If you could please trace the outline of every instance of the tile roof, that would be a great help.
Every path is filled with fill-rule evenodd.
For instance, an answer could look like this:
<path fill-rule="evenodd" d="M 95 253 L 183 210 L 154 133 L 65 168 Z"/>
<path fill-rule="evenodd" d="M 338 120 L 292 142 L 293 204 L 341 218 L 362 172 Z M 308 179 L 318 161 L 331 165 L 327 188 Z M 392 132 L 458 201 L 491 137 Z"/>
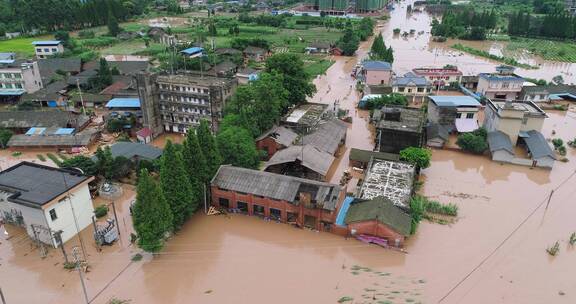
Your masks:
<path fill-rule="evenodd" d="M 310 145 L 321 151 L 325 152 L 331 155 L 335 154 L 341 142 L 341 141 L 345 139 L 348 126 L 348 124 L 338 119 L 334 119 L 320 125 L 317 130 L 310 134 L 304 136 L 301 142 L 305 145 Z"/>
<path fill-rule="evenodd" d="M 9 128 L 19 128 L 42 127 L 67 127 L 71 124 L 78 126 L 82 126 L 89 121 L 89 117 L 82 115 L 74 114 L 70 112 L 60 111 L 7 111 L 3 112 L 0 112 L 0 127 Z"/>
<path fill-rule="evenodd" d="M 528 148 L 533 159 L 536 159 L 547 156 L 556 159 L 555 153 L 554 152 L 544 137 L 541 133 L 535 130 L 531 130 L 526 133 L 530 136 L 523 139 Z"/>
<path fill-rule="evenodd" d="M 94 141 L 97 131 L 84 131 L 74 134 L 57 134 L 58 130 L 47 130 L 39 135 L 27 135 L 23 134 L 17 135 L 13 135 L 8 142 L 8 147 L 78 147 L 87 146 Z"/>
<path fill-rule="evenodd" d="M 338 199 L 341 189 L 342 188 L 338 185 L 310 180 L 284 175 L 230 166 L 221 166 L 211 182 L 211 184 L 225 190 L 247 193 L 277 200 L 283 200 L 294 204 L 298 199 L 299 193 L 305 188 L 314 192 L 312 199 L 317 201 L 320 207 L 327 210 L 335 210 Z"/>
<path fill-rule="evenodd" d="M 319 150 L 310 145 L 305 145 L 303 146 L 291 146 L 275 153 L 265 165 L 265 168 L 276 165 L 299 161 L 305 167 L 324 176 L 328 173 L 331 165 L 335 158 L 330 154 Z"/>
<path fill-rule="evenodd" d="M 500 150 L 504 150 L 512 154 L 514 154 L 512 143 L 508 135 L 500 131 L 492 131 L 494 132 L 489 132 L 487 135 L 487 139 L 490 151 L 493 152 Z"/>
<path fill-rule="evenodd" d="M 162 149 L 147 144 L 128 142 L 117 142 L 110 147 L 112 155 L 114 157 L 122 156 L 130 159 L 136 156 L 140 158 L 151 160 L 157 159 L 162 155 L 163 151 Z"/>
<path fill-rule="evenodd" d="M 350 206 L 346 215 L 345 221 L 347 224 L 372 220 L 376 220 L 389 227 L 401 235 L 407 236 L 410 234 L 411 224 L 411 216 L 400 208 L 393 204 L 390 200 L 383 197 L 377 197 L 370 200 L 355 200 Z"/>
<path fill-rule="evenodd" d="M 421 76 L 417 76 L 412 73 L 408 73 L 401 77 L 395 77 L 393 80 L 393 86 L 406 86 L 410 84 L 412 84 L 416 86 L 425 86 L 429 85 L 425 77 Z"/>
<path fill-rule="evenodd" d="M 51 201 L 60 195 L 89 179 L 90 177 L 66 170 L 28 162 L 22 162 L 1 172 L 0 173 L 0 189 L 13 193 L 8 199 L 8 201 L 34 208 L 38 208 Z"/>
<path fill-rule="evenodd" d="M 437 138 L 437 137 L 442 139 L 446 141 L 449 137 L 449 133 L 447 129 L 443 126 L 439 124 L 430 124 L 426 129 L 427 134 L 427 138 L 430 139 Z"/>
<path fill-rule="evenodd" d="M 387 62 L 381 61 L 364 61 L 362 64 L 364 69 L 367 70 L 371 70 L 375 71 L 377 70 L 384 71 L 391 70 L 392 68 L 391 64 Z"/>
<path fill-rule="evenodd" d="M 294 142 L 298 136 L 298 134 L 287 128 L 282 126 L 275 126 L 257 138 L 256 141 L 259 141 L 263 139 L 268 137 L 272 137 L 277 143 L 282 145 L 286 147 L 292 146 Z"/>
<path fill-rule="evenodd" d="M 50 58 L 38 60 L 38 66 L 42 79 L 49 80 L 57 71 L 61 71 L 69 73 L 79 73 L 81 70 L 81 62 L 80 58 Z"/>

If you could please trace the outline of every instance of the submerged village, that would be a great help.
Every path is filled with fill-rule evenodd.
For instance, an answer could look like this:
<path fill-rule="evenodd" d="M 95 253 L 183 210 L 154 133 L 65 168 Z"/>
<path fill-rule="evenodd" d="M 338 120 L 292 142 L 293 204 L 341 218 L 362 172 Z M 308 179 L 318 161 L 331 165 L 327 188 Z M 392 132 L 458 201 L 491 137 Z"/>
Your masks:
<path fill-rule="evenodd" d="M 205 1 L 92 0 L 19 3 L 0 0 L 0 175 L 0 303 L 374 303 L 576 303 L 576 282 L 570 271 L 576 263 L 575 184 L 576 176 L 576 33 L 576 2 L 555 0 L 512 1 L 369 1 Z"/>

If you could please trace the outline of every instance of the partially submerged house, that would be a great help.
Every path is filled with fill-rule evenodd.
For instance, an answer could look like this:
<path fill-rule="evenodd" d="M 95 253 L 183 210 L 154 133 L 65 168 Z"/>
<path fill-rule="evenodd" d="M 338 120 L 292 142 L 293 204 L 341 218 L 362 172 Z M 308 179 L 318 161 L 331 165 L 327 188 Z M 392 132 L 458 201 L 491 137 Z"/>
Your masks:
<path fill-rule="evenodd" d="M 428 109 L 428 119 L 431 123 L 441 125 L 450 132 L 454 132 L 455 131 L 460 133 L 471 132 L 479 128 L 478 119 L 478 113 L 482 106 L 476 99 L 469 96 L 429 96 Z"/>
<path fill-rule="evenodd" d="M 361 199 L 368 200 L 378 197 L 383 197 L 388 199 L 398 206 L 408 208 L 410 199 L 412 194 L 415 174 L 415 167 L 411 164 L 399 161 L 372 158 L 368 165 L 365 173 L 364 180 L 358 192 L 356 197 Z"/>
<path fill-rule="evenodd" d="M 493 101 L 488 100 L 486 105 L 484 126 L 488 132 L 488 142 L 493 160 L 498 161 L 530 166 L 552 168 L 556 155 L 540 131 L 547 116 L 545 112 L 532 102 Z M 515 145 L 524 148 L 528 153 L 529 159 L 516 156 L 514 150 Z"/>
<path fill-rule="evenodd" d="M 478 86 L 476 92 L 490 99 L 501 100 L 516 100 L 521 91 L 525 80 L 520 76 L 514 73 L 514 67 L 504 66 L 500 66 L 496 68 L 497 72 L 495 73 L 480 73 L 479 75 Z"/>
<path fill-rule="evenodd" d="M 304 179 L 290 176 L 230 166 L 221 166 L 211 182 L 211 204 L 217 207 L 236 210 L 240 212 L 264 217 L 321 231 L 330 231 L 335 219 L 337 206 L 344 200 L 345 191 L 338 185 Z"/>
<path fill-rule="evenodd" d="M 332 155 L 336 155 L 339 147 L 345 144 L 348 124 L 338 119 L 331 119 L 331 120 L 319 123 L 319 127 L 311 133 L 302 137 L 302 145 L 310 145 L 321 151 Z"/>
<path fill-rule="evenodd" d="M 294 108 L 285 115 L 281 120 L 281 124 L 295 130 L 299 133 L 309 132 L 315 127 L 327 116 L 328 108 L 328 104 L 310 103 L 306 103 L 301 105 Z"/>
<path fill-rule="evenodd" d="M 238 84 L 248 84 L 249 82 L 257 80 L 259 77 L 260 72 L 261 71 L 247 67 L 245 68 L 239 69 L 236 74 L 236 77 L 238 81 Z"/>
<path fill-rule="evenodd" d="M 443 148 L 445 143 L 449 138 L 449 133 L 447 129 L 443 126 L 439 124 L 435 123 L 430 123 L 426 128 L 426 145 L 430 147 L 439 148 Z"/>
<path fill-rule="evenodd" d="M 140 160 L 145 160 L 152 161 L 160 158 L 163 152 L 163 150 L 154 146 L 140 143 L 126 142 L 117 142 L 110 146 L 110 152 L 114 158 L 121 156 L 126 158 L 132 161 L 136 162 Z M 95 155 L 92 159 L 96 159 Z"/>
<path fill-rule="evenodd" d="M 51 149 L 64 150 L 70 152 L 79 152 L 81 148 L 89 146 L 97 140 L 100 134 L 97 130 L 87 130 L 76 132 L 74 128 L 64 128 L 52 127 L 48 128 L 38 127 L 32 127 L 24 134 L 13 135 L 8 142 L 7 146 L 16 149 Z"/>
<path fill-rule="evenodd" d="M 448 86 L 452 83 L 461 83 L 462 73 L 456 66 L 446 66 L 441 68 L 432 67 L 428 67 L 416 68 L 411 71 L 416 75 L 425 77 L 430 84 L 436 89 L 439 89 Z"/>
<path fill-rule="evenodd" d="M 576 101 L 576 86 L 572 85 L 546 85 L 544 86 L 523 86 L 518 99 L 524 101 L 529 101 L 537 103 L 544 102 L 567 101 Z"/>
<path fill-rule="evenodd" d="M 379 111 L 374 111 L 373 120 L 376 126 L 376 150 L 383 152 L 394 153 L 398 153 L 402 150 L 409 147 L 421 147 L 423 143 L 424 137 L 425 115 L 421 109 L 402 107 L 393 107 L 384 107 Z"/>
<path fill-rule="evenodd" d="M 389 86 L 391 85 L 393 72 L 392 71 L 392 67 L 390 63 L 382 61 L 364 61 L 362 64 L 362 68 L 361 75 L 363 79 L 367 85 L 382 85 Z"/>
<path fill-rule="evenodd" d="M 0 217 L 3 222 L 23 227 L 31 238 L 55 247 L 66 242 L 77 234 L 76 228 L 81 230 L 92 224 L 93 207 L 88 185 L 93 178 L 71 171 L 28 162 L 22 162 L 18 164 L 0 172 Z"/>
<path fill-rule="evenodd" d="M 388 153 L 384 152 L 372 151 L 365 150 L 353 148 L 351 148 L 349 155 L 349 164 L 353 167 L 365 169 L 368 165 L 372 159 L 388 160 L 395 161 L 399 161 L 399 154 Z"/>
<path fill-rule="evenodd" d="M 412 218 L 406 211 L 393 204 L 391 200 L 383 197 L 377 197 L 367 200 L 357 199 L 352 202 L 347 212 L 345 219 L 348 231 L 352 234 L 356 235 L 360 238 L 366 238 L 375 237 L 379 239 L 378 243 L 384 240 L 386 244 L 380 244 L 397 247 L 402 247 L 406 237 L 410 236 Z"/>
<path fill-rule="evenodd" d="M 425 97 L 431 92 L 431 88 L 428 82 L 424 76 L 418 76 L 411 72 L 406 74 L 402 77 L 397 77 L 393 78 L 392 83 L 392 92 L 400 94 L 406 96 L 409 100 L 413 101 L 423 101 Z"/>

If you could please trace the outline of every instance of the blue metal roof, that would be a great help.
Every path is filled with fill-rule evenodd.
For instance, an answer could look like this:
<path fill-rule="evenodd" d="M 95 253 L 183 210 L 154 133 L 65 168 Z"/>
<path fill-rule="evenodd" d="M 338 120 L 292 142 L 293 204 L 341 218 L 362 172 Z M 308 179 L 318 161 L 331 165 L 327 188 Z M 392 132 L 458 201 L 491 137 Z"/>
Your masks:
<path fill-rule="evenodd" d="M 343 202 L 336 219 L 336 225 L 342 226 L 346 226 L 345 221 L 346 215 L 350 206 L 350 204 L 354 201 L 354 197 L 347 196 Z"/>
<path fill-rule="evenodd" d="M 390 63 L 382 61 L 366 61 L 362 63 L 365 70 L 391 70 L 391 68 L 392 68 Z"/>
<path fill-rule="evenodd" d="M 46 128 L 31 127 L 25 134 L 26 135 L 40 135 L 44 133 L 46 129 Z"/>
<path fill-rule="evenodd" d="M 62 42 L 57 40 L 53 40 L 51 41 L 33 41 L 32 44 L 36 46 L 44 46 L 57 45 L 61 43 Z"/>
<path fill-rule="evenodd" d="M 23 89 L 0 89 L 0 96 L 18 96 L 23 95 L 26 91 Z"/>
<path fill-rule="evenodd" d="M 480 107 L 481 105 L 476 99 L 468 96 L 429 96 L 430 100 L 440 107 L 459 107 L 463 106 L 468 107 Z"/>
<path fill-rule="evenodd" d="M 75 129 L 73 128 L 60 128 L 54 132 L 54 135 L 69 135 L 73 134 L 73 133 Z"/>
<path fill-rule="evenodd" d="M 180 53 L 188 55 L 192 55 L 203 52 L 204 50 L 203 48 L 197 47 L 190 47 L 192 48 L 185 49 L 180 52 Z"/>
<path fill-rule="evenodd" d="M 140 100 L 137 98 L 114 98 L 109 101 L 106 105 L 107 108 L 140 108 Z"/>

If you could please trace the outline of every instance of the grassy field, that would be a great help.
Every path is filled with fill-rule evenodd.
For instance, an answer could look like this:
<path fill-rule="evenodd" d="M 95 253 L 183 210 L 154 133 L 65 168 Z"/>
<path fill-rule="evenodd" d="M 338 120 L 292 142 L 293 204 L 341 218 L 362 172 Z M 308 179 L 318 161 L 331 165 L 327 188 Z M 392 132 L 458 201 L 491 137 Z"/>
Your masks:
<path fill-rule="evenodd" d="M 314 79 L 318 75 L 324 74 L 329 67 L 335 62 L 328 59 L 323 56 L 301 55 L 302 59 L 305 65 L 305 71 L 310 74 Z"/>
<path fill-rule="evenodd" d="M 34 54 L 34 48 L 31 43 L 38 40 L 48 40 L 54 38 L 51 36 L 38 36 L 40 37 L 24 38 L 19 38 L 7 40 L 0 40 L 0 52 L 15 52 L 18 56 L 23 57 L 32 57 Z"/>
<path fill-rule="evenodd" d="M 576 44 L 572 42 L 567 42 L 546 40 L 525 38 L 514 38 L 508 43 L 506 49 L 512 51 L 523 50 L 527 50 L 536 55 L 548 60 L 568 62 L 576 62 Z"/>
<path fill-rule="evenodd" d="M 104 48 L 97 51 L 103 56 L 110 55 L 129 55 L 146 50 L 145 42 L 141 39 L 132 39 L 134 40 L 124 41 L 120 42 L 109 47 Z"/>

